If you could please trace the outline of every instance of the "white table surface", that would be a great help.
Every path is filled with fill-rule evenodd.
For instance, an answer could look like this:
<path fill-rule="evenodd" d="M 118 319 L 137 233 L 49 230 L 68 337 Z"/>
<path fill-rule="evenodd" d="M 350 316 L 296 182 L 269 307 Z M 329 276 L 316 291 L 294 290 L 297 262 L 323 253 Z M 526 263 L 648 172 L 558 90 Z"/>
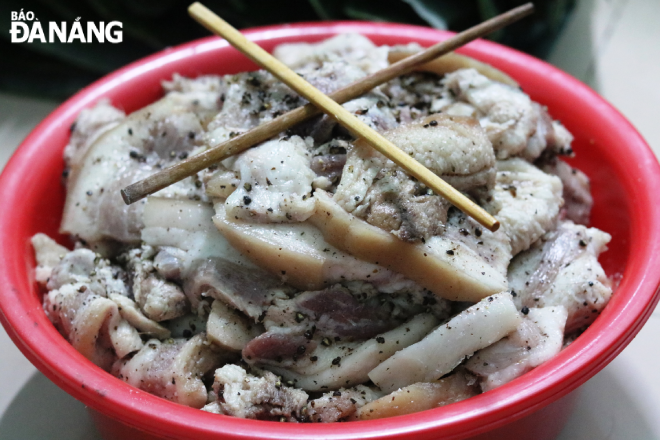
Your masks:
<path fill-rule="evenodd" d="M 660 12 L 660 0 L 581 0 L 573 17 L 563 33 L 550 59 L 552 63 L 574 75 L 597 90 L 631 120 L 645 137 L 656 153 L 660 155 L 660 128 L 657 112 L 660 107 L 660 89 L 656 83 L 660 75 L 660 27 L 657 23 Z M 615 360 L 583 386 L 577 408 L 561 435 L 560 440 L 623 439 L 648 440 L 660 439 L 660 383 L 656 375 L 660 370 L 660 309 L 657 309 L 635 339 Z M 0 327 L 0 438 L 21 440 L 42 439 L 94 440 L 100 438 L 87 414 L 83 405 L 59 389 L 34 368 L 12 343 L 4 330 Z M 26 134 L 55 107 L 54 103 L 0 94 L 0 170 Z"/>

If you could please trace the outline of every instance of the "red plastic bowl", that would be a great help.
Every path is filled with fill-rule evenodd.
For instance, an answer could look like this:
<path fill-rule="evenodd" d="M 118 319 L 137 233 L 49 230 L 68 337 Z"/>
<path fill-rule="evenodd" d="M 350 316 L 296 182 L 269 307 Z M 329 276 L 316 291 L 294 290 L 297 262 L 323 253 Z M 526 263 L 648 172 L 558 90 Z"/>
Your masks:
<path fill-rule="evenodd" d="M 647 320 L 659 298 L 660 259 L 660 166 L 644 140 L 624 117 L 584 84 L 543 62 L 513 50 L 483 40 L 472 43 L 459 51 L 494 65 L 513 76 L 533 99 L 547 105 L 554 118 L 560 119 L 575 136 L 574 149 L 577 154 L 574 164 L 590 175 L 594 197 L 593 225 L 613 234 L 613 241 L 601 260 L 608 275 L 623 274 L 621 284 L 607 307 L 583 335 L 551 361 L 501 388 L 449 406 L 405 416 L 366 422 L 323 425 L 302 425 L 246 420 L 220 416 L 181 406 L 136 389 L 102 371 L 76 352 L 59 334 L 45 317 L 34 277 L 34 258 L 29 239 L 35 232 L 57 235 L 64 198 L 60 177 L 63 168 L 62 151 L 68 139 L 69 127 L 80 110 L 105 97 L 129 113 L 161 97 L 160 81 L 177 72 L 189 76 L 212 73 L 232 73 L 254 69 L 254 65 L 218 38 L 207 38 L 156 54 L 123 68 L 81 91 L 46 118 L 22 144 L 0 177 L 0 300 L 2 324 L 21 351 L 52 381 L 91 408 L 98 427 L 106 438 L 244 439 L 375 438 L 459 439 L 468 438 L 555 438 L 572 409 L 573 391 L 605 366 L 630 342 Z M 342 32 L 360 32 L 378 44 L 401 44 L 415 41 L 427 46 L 449 37 L 450 33 L 406 25 L 345 22 L 266 27 L 245 32 L 247 36 L 269 50 L 283 42 L 318 41 Z"/>

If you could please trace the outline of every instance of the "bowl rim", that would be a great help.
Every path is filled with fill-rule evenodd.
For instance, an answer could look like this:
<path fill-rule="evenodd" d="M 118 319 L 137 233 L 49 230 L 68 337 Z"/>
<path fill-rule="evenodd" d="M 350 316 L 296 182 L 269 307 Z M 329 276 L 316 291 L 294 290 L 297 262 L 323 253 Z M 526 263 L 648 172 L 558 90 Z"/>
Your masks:
<path fill-rule="evenodd" d="M 41 308 L 12 308 L 7 304 L 22 303 L 19 293 L 24 290 L 25 265 L 7 256 L 18 249 L 6 244 L 15 228 L 9 210 L 3 209 L 0 215 L 0 320 L 14 342 L 33 364 L 60 387 L 94 409 L 125 423 L 150 432 L 169 432 L 173 435 L 209 435 L 222 433 L 229 438 L 308 438 L 322 436 L 326 438 L 364 438 L 376 436 L 399 438 L 443 429 L 448 438 L 478 434 L 504 425 L 531 413 L 569 393 L 603 368 L 628 344 L 646 322 L 659 298 L 660 274 L 652 269 L 660 263 L 660 228 L 651 227 L 660 223 L 660 193 L 654 192 L 660 185 L 660 165 L 643 138 L 623 116 L 595 92 L 574 78 L 538 59 L 485 40 L 477 40 L 458 51 L 479 59 L 545 75 L 597 109 L 603 121 L 617 127 L 618 135 L 634 148 L 627 151 L 632 173 L 640 183 L 634 195 L 639 209 L 632 207 L 631 228 L 642 230 L 642 236 L 633 236 L 630 245 L 635 251 L 635 264 L 629 263 L 619 291 L 627 294 L 618 314 L 606 308 L 601 316 L 584 334 L 594 337 L 579 338 L 556 357 L 518 379 L 495 390 L 449 406 L 394 418 L 344 424 L 314 425 L 293 425 L 240 419 L 210 414 L 170 402 L 134 388 L 102 371 L 73 349 L 58 346 L 57 336 L 62 339 L 50 324 Z M 0 175 L 0 200 L 18 201 L 17 189 L 21 185 L 27 166 L 40 147 L 47 144 L 50 135 L 76 116 L 81 109 L 92 104 L 111 90 L 154 69 L 203 52 L 221 50 L 228 43 L 215 37 L 207 37 L 156 53 L 126 66 L 86 87 L 53 111 L 21 144 Z M 314 22 L 261 27 L 243 31 L 252 40 L 260 44 L 276 38 L 309 37 L 346 32 L 358 32 L 370 36 L 395 34 L 402 39 L 427 41 L 447 39 L 452 33 L 418 26 L 364 22 Z M 59 355 L 56 361 L 48 356 Z"/>

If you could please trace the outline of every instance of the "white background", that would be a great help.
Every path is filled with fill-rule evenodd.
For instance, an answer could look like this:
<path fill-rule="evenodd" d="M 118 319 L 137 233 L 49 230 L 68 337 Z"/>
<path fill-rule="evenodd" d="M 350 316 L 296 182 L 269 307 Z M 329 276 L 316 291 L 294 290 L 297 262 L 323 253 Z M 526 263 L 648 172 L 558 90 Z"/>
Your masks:
<path fill-rule="evenodd" d="M 598 91 L 632 121 L 660 157 L 660 88 L 657 83 L 660 78 L 660 0 L 581 0 L 573 17 L 563 33 L 550 59 L 552 63 L 574 75 Z M 608 366 L 583 386 L 577 409 L 561 435 L 561 440 L 622 439 L 649 440 L 660 439 L 660 341 L 660 309 L 655 311 L 635 340 Z M 24 357 L 0 327 L 0 439 L 81 439 L 92 440 L 100 438 L 81 403 L 64 393 L 36 370 Z M 0 169 L 4 165 L 25 135 L 57 105 L 53 103 L 0 94 Z"/>

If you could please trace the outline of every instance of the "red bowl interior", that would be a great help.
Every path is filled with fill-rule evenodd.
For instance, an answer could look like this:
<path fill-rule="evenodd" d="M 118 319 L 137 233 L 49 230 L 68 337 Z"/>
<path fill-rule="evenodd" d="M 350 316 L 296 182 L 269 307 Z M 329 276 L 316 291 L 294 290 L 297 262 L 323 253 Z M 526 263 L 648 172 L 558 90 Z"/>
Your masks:
<path fill-rule="evenodd" d="M 328 425 L 296 425 L 246 420 L 208 414 L 167 401 L 138 390 L 100 370 L 75 351 L 56 331 L 43 313 L 40 294 L 34 281 L 34 256 L 28 238 L 40 231 L 56 237 L 65 194 L 59 178 L 63 168 L 62 151 L 68 139 L 69 127 L 80 110 L 105 97 L 129 113 L 161 97 L 160 80 L 170 78 L 175 71 L 187 76 L 214 73 L 232 73 L 256 69 L 253 64 L 221 40 L 211 37 L 170 49 L 132 64 L 87 87 L 57 109 L 28 136 L 0 175 L 0 198 L 3 202 L 0 218 L 0 318 L 13 341 L 43 373 L 70 394 L 101 413 L 151 433 L 180 438 L 361 438 L 374 437 L 403 438 L 413 434 L 421 438 L 462 438 L 488 431 L 523 417 L 566 395 L 600 370 L 618 354 L 643 326 L 658 299 L 660 246 L 660 166 L 646 143 L 625 118 L 585 85 L 542 61 L 487 41 L 475 41 L 459 51 L 489 63 L 512 75 L 533 99 L 547 105 L 553 118 L 560 119 L 575 136 L 576 165 L 591 177 L 594 198 L 593 225 L 613 234 L 609 250 L 600 258 L 608 275 L 622 274 L 621 284 L 607 307 L 587 331 L 551 361 L 503 387 L 456 404 L 411 415 L 375 421 Z M 408 25 L 342 22 L 266 27 L 245 32 L 250 38 L 269 50 L 281 42 L 318 41 L 341 32 L 360 32 L 378 44 L 401 44 L 416 41 L 426 47 L 452 34 Z"/>

